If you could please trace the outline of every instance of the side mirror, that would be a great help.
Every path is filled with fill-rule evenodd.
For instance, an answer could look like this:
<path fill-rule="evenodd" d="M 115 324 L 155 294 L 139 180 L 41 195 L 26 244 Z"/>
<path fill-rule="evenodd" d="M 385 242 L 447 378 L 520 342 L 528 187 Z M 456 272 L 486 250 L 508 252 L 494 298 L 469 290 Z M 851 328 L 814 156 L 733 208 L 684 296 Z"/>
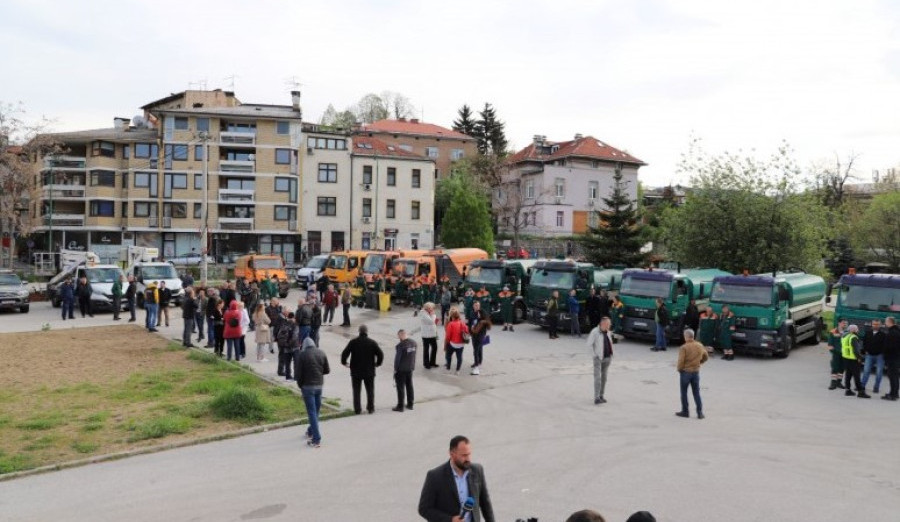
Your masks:
<path fill-rule="evenodd" d="M 832 300 L 831 295 L 827 295 L 825 298 L 825 302 L 827 303 L 831 303 Z"/>

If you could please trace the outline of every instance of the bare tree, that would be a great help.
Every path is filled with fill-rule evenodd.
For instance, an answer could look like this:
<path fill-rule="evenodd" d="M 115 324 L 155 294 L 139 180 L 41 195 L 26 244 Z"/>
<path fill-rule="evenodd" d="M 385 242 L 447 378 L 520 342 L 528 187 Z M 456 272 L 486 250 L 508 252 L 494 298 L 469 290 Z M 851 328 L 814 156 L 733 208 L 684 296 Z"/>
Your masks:
<path fill-rule="evenodd" d="M 524 230 L 538 228 L 537 215 L 538 211 L 553 192 L 553 187 L 544 187 L 540 184 L 541 178 L 535 176 L 533 184 L 529 185 L 520 174 L 513 173 L 506 167 L 498 170 L 499 182 L 492 187 L 492 211 L 497 221 L 498 230 L 513 234 L 513 248 L 516 253 L 519 249 L 519 238 Z"/>
<path fill-rule="evenodd" d="M 412 118 L 416 116 L 416 110 L 410 99 L 401 93 L 393 91 L 383 91 L 380 96 L 387 111 L 394 119 L 407 118 Z"/>
<path fill-rule="evenodd" d="M 858 179 L 855 173 L 855 164 L 860 155 L 851 151 L 843 161 L 839 154 L 835 153 L 833 163 L 827 162 L 820 162 L 812 166 L 813 180 L 813 188 L 818 194 L 823 204 L 830 209 L 840 209 L 846 200 L 845 185 L 851 180 Z"/>

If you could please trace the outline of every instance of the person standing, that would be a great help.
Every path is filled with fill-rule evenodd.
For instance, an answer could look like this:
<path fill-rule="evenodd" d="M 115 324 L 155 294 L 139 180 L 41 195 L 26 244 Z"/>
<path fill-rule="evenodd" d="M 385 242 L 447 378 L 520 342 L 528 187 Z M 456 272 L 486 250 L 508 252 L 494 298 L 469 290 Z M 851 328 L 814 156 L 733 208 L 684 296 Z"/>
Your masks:
<path fill-rule="evenodd" d="M 612 327 L 615 323 L 611 310 L 612 302 L 606 290 L 601 290 L 599 293 L 598 307 L 599 317 L 596 323 L 590 326 L 593 328 L 599 324 L 599 320 L 603 317 L 611 317 L 612 323 L 610 330 L 613 334 L 613 340 L 615 332 Z"/>
<path fill-rule="evenodd" d="M 656 308 L 654 318 L 656 327 L 655 330 L 655 344 L 651 351 L 667 351 L 667 330 L 670 323 L 670 318 L 668 310 L 663 299 L 658 297 L 656 300 Z"/>
<path fill-rule="evenodd" d="M 144 304 L 146 313 L 145 326 L 150 332 L 154 332 L 158 331 L 156 327 L 157 325 L 157 318 L 159 303 L 159 295 L 157 287 L 157 282 L 153 281 L 146 286 L 144 293 Z"/>
<path fill-rule="evenodd" d="M 413 375 L 415 364 L 417 346 L 414 340 L 408 338 L 405 330 L 401 329 L 397 333 L 399 342 L 396 346 L 396 351 L 394 361 L 394 378 L 398 396 L 397 404 L 392 410 L 398 412 L 404 412 L 404 404 L 407 409 L 412 410 L 414 402 Z"/>
<path fill-rule="evenodd" d="M 349 284 L 345 283 L 342 287 L 340 298 L 342 309 L 342 322 L 340 326 L 345 327 L 351 327 L 349 312 L 352 302 L 352 293 Z"/>
<path fill-rule="evenodd" d="M 319 334 L 322 322 L 323 314 L 322 308 L 319 303 L 319 301 L 314 295 L 311 299 L 311 306 L 312 310 L 310 330 L 310 337 L 312 337 L 318 347 L 319 344 Z"/>
<path fill-rule="evenodd" d="M 224 305 L 226 310 L 231 310 L 231 302 L 236 299 L 236 295 L 233 284 L 230 280 L 226 280 L 225 284 L 223 286 L 220 291 L 220 298 L 224 301 Z"/>
<path fill-rule="evenodd" d="M 251 322 L 247 308 L 244 302 L 238 302 L 238 309 L 240 313 L 240 336 L 238 344 L 240 353 L 238 360 L 246 359 L 246 336 L 251 330 L 250 328 Z"/>
<path fill-rule="evenodd" d="M 868 380 L 874 366 L 876 371 L 875 384 L 874 382 L 873 393 L 879 393 L 881 381 L 883 376 L 885 362 L 884 357 L 885 332 L 881 328 L 881 322 L 877 319 L 872 321 L 872 331 L 863 338 L 863 347 L 864 363 L 861 377 L 862 391 L 866 390 Z"/>
<path fill-rule="evenodd" d="M 209 332 L 214 332 L 214 344 L 213 346 L 215 354 L 222 358 L 225 344 L 224 331 L 225 324 L 224 319 L 224 301 L 211 296 L 210 301 L 212 304 L 213 310 L 209 317 L 211 321 L 212 329 L 208 329 Z"/>
<path fill-rule="evenodd" d="M 80 314 L 83 319 L 87 315 L 88 316 L 93 317 L 91 304 L 92 287 L 86 276 L 82 276 L 79 281 L 75 291 L 78 301 Z"/>
<path fill-rule="evenodd" d="M 608 370 L 613 354 L 613 335 L 610 329 L 611 321 L 609 317 L 602 317 L 597 327 L 593 328 L 589 334 L 587 344 L 591 349 L 593 357 L 594 395 L 594 404 L 599 405 L 607 402 L 604 396 Z"/>
<path fill-rule="evenodd" d="M 431 302 L 426 302 L 423 308 L 423 312 L 419 317 L 423 346 L 423 365 L 425 369 L 430 369 L 436 366 L 436 359 L 438 330 L 437 326 L 438 320 L 434 312 L 435 305 Z"/>
<path fill-rule="evenodd" d="M 502 291 L 498 294 L 498 298 L 502 320 L 504 324 L 503 331 L 513 331 L 514 312 L 513 305 L 514 293 L 510 291 L 509 286 L 504 286 Z"/>
<path fill-rule="evenodd" d="M 354 412 L 359 415 L 362 411 L 361 404 L 361 386 L 365 385 L 367 402 L 366 409 L 369 414 L 374 413 L 375 392 L 374 383 L 377 367 L 381 366 L 384 356 L 383 352 L 377 343 L 368 337 L 368 329 L 366 325 L 360 325 L 358 337 L 351 340 L 344 349 L 341 356 L 341 364 L 351 369 L 351 379 L 353 392 Z"/>
<path fill-rule="evenodd" d="M 844 365 L 841 348 L 841 340 L 846 331 L 848 324 L 846 320 L 840 320 L 835 328 L 829 334 L 828 346 L 831 357 L 830 365 L 831 373 L 831 383 L 828 389 L 830 390 L 839 389 L 845 389 L 841 382 L 844 371 Z"/>
<path fill-rule="evenodd" d="M 310 335 L 313 312 L 312 305 L 308 303 L 305 298 L 298 298 L 298 307 L 294 317 L 295 321 L 299 327 L 299 336 L 301 341 Z"/>
<path fill-rule="evenodd" d="M 551 296 L 547 301 L 547 306 L 546 317 L 548 325 L 549 339 L 558 339 L 559 337 L 557 333 L 559 314 L 559 294 L 557 290 L 553 290 Z"/>
<path fill-rule="evenodd" d="M 236 361 L 240 360 L 241 316 L 238 301 L 232 300 L 230 307 L 224 314 L 224 328 L 223 333 L 226 346 L 227 360 L 231 362 L 233 354 Z"/>
<path fill-rule="evenodd" d="M 335 310 L 339 300 L 339 296 L 335 289 L 333 284 L 329 284 L 323 297 L 324 313 L 322 320 L 322 323 L 328 326 L 332 326 L 334 318 Z"/>
<path fill-rule="evenodd" d="M 201 342 L 205 339 L 204 330 L 206 321 L 205 316 L 208 303 L 208 299 L 205 282 L 203 282 L 200 287 L 195 288 L 195 296 L 196 306 L 194 320 L 194 326 L 198 333 L 197 342 Z"/>
<path fill-rule="evenodd" d="M 331 372 L 326 354 L 316 346 L 312 339 L 308 338 L 303 341 L 301 350 L 293 353 L 294 375 L 303 397 L 309 423 L 306 433 L 308 445 L 314 448 L 319 448 L 321 444 L 321 434 L 318 421 L 322 402 L 322 391 L 324 384 L 324 376 Z M 295 328 L 291 321 L 290 327 Z"/>
<path fill-rule="evenodd" d="M 575 289 L 571 289 L 567 299 L 567 306 L 570 316 L 570 334 L 579 338 L 581 338 L 580 322 L 580 304 L 577 298 L 577 294 Z"/>
<path fill-rule="evenodd" d="M 136 296 L 137 286 L 133 275 L 128 275 L 127 279 L 128 285 L 125 294 L 126 304 L 130 314 L 130 318 L 128 322 L 136 322 Z"/>
<path fill-rule="evenodd" d="M 886 317 L 885 324 L 887 331 L 885 335 L 884 352 L 884 357 L 887 369 L 887 373 L 889 384 L 889 392 L 881 398 L 887 400 L 897 401 L 900 382 L 900 326 L 897 325 L 894 317 Z"/>
<path fill-rule="evenodd" d="M 690 299 L 685 311 L 683 318 L 683 324 L 684 328 L 689 328 L 697 332 L 699 331 L 700 313 L 695 299 Z"/>
<path fill-rule="evenodd" d="M 60 287 L 60 297 L 62 316 L 62 320 L 70 319 L 74 319 L 74 308 L 76 297 L 75 292 L 75 288 L 70 277 L 67 277 L 64 282 Z"/>
<path fill-rule="evenodd" d="M 600 297 L 597 293 L 595 287 L 591 286 L 588 297 L 585 304 L 586 314 L 588 321 L 589 331 L 591 331 L 599 325 L 599 323 L 603 316 L 600 311 Z"/>
<path fill-rule="evenodd" d="M 478 310 L 479 317 L 472 330 L 472 338 L 474 361 L 471 371 L 471 375 L 480 375 L 480 367 L 483 361 L 483 349 L 484 345 L 490 342 L 489 335 L 489 331 L 491 328 L 491 323 L 489 315 L 486 310 Z"/>
<path fill-rule="evenodd" d="M 624 304 L 617 294 L 613 299 L 610 308 L 610 315 L 612 322 L 613 339 L 616 339 L 615 335 L 621 332 L 621 325 L 624 318 Z"/>
<path fill-rule="evenodd" d="M 846 333 L 841 340 L 842 356 L 844 360 L 845 373 L 844 376 L 845 396 L 850 396 L 855 395 L 851 389 L 851 378 L 856 388 L 858 398 L 871 398 L 866 393 L 861 383 L 860 372 L 860 365 L 862 344 L 858 336 L 858 326 L 854 324 L 850 324 Z"/>
<path fill-rule="evenodd" d="M 711 307 L 707 306 L 705 310 L 699 315 L 699 330 L 697 330 L 697 340 L 706 348 L 708 352 L 713 349 L 715 342 L 716 327 L 718 323 L 718 316 L 716 315 Z"/>
<path fill-rule="evenodd" d="M 159 281 L 158 296 L 159 311 L 157 317 L 156 327 L 160 326 L 162 322 L 162 317 L 165 316 L 165 326 L 169 328 L 169 311 L 172 295 L 171 290 L 166 287 L 165 281 Z"/>
<path fill-rule="evenodd" d="M 182 338 L 183 348 L 193 348 L 194 346 L 191 341 L 191 336 L 193 332 L 195 317 L 198 305 L 195 299 L 193 288 L 189 287 L 185 290 L 185 295 L 182 304 L 183 331 Z"/>
<path fill-rule="evenodd" d="M 215 314 L 218 301 L 223 301 L 218 297 L 216 288 L 208 288 L 207 293 L 207 305 L 205 310 L 205 314 L 207 323 L 207 342 L 206 346 L 208 348 L 217 346 L 218 331 L 215 327 Z"/>
<path fill-rule="evenodd" d="M 734 354 L 732 341 L 732 337 L 736 328 L 736 319 L 734 314 L 727 305 L 722 305 L 722 313 L 719 319 L 716 338 L 717 337 L 719 348 L 725 353 L 722 357 L 723 360 L 731 361 L 734 360 Z"/>
<path fill-rule="evenodd" d="M 681 410 L 675 414 L 680 417 L 689 417 L 689 409 L 687 391 L 689 385 L 692 392 L 698 419 L 705 419 L 700 392 L 700 366 L 708 360 L 708 353 L 704 346 L 694 339 L 695 333 L 693 329 L 688 328 L 683 331 L 684 343 L 680 349 L 676 368 L 680 376 L 680 386 Z"/>
<path fill-rule="evenodd" d="M 459 312 L 456 307 L 452 307 L 449 316 L 449 320 L 445 327 L 445 340 L 446 368 L 449 372 L 453 355 L 456 354 L 456 374 L 458 374 L 462 363 L 463 350 L 467 341 L 464 336 L 469 336 L 469 329 L 467 325 L 463 323 Z"/>
<path fill-rule="evenodd" d="M 450 440 L 449 451 L 449 461 L 427 472 L 420 496 L 418 514 L 429 522 L 495 522 L 491 499 L 487 487 L 484 471 L 481 465 L 471 462 L 471 446 L 468 438 L 459 434 Z M 471 512 L 460 517 L 464 504 L 469 497 L 475 500 Z"/>
<path fill-rule="evenodd" d="M 295 314 L 290 312 L 285 309 L 275 324 L 275 337 L 279 350 L 277 375 L 283 376 L 288 380 L 292 380 L 292 366 L 294 346 L 298 345 L 301 341 L 300 327 L 295 323 Z"/>
<path fill-rule="evenodd" d="M 253 320 L 256 326 L 255 331 L 255 337 L 257 362 L 265 362 L 269 361 L 265 357 L 265 351 L 267 347 L 271 352 L 271 345 L 272 341 L 270 324 L 271 320 L 266 312 L 264 303 L 261 300 L 257 305 L 253 315 Z"/>
<path fill-rule="evenodd" d="M 124 294 L 123 289 L 123 282 L 125 278 L 124 274 L 121 274 L 113 284 L 111 290 L 113 298 L 112 300 L 113 312 L 113 320 L 116 321 L 120 320 L 121 302 Z"/>
<path fill-rule="evenodd" d="M 449 313 L 453 298 L 452 292 L 447 284 L 442 286 L 440 294 L 441 316 L 440 320 L 442 325 L 446 324 L 446 320 Z"/>

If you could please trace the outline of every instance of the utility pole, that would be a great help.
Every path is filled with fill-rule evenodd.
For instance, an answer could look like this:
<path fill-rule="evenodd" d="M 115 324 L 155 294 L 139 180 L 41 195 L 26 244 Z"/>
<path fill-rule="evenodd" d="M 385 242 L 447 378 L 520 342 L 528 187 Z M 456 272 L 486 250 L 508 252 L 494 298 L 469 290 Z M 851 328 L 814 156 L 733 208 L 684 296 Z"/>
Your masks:
<path fill-rule="evenodd" d="M 204 193 L 201 205 L 201 213 L 203 221 L 201 228 L 201 282 L 208 285 L 208 209 L 209 175 L 209 147 L 208 143 L 209 137 L 209 133 L 204 131 L 199 134 L 203 142 L 203 189 Z"/>

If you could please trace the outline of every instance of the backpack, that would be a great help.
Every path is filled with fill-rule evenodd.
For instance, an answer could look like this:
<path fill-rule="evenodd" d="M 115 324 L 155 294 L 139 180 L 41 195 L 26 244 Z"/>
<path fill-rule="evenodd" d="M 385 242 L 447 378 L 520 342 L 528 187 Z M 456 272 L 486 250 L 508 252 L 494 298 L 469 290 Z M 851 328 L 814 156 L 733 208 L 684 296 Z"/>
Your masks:
<path fill-rule="evenodd" d="M 233 328 L 235 327 L 239 327 L 240 326 L 240 322 L 238 318 L 233 317 L 228 320 L 228 325 Z"/>

